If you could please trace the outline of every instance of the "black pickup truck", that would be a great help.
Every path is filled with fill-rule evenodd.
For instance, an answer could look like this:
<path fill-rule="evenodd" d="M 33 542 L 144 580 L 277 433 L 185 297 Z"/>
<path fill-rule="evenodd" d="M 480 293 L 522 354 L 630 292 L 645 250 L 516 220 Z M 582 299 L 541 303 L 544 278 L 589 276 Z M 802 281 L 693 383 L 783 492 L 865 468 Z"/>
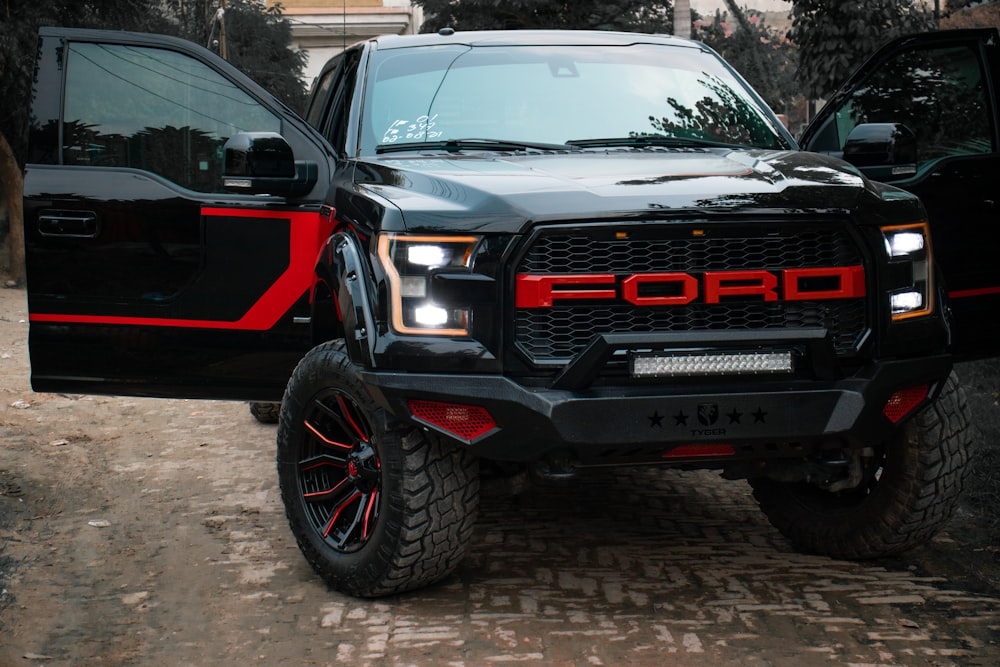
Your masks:
<path fill-rule="evenodd" d="M 282 401 L 277 440 L 278 478 L 290 525 L 306 558 L 330 585 L 349 594 L 378 597 L 442 579 L 459 563 L 476 517 L 480 476 L 521 468 L 564 477 L 589 466 L 642 465 L 716 469 L 729 479 L 748 479 L 767 517 L 800 549 L 839 557 L 868 558 L 902 551 L 928 538 L 948 519 L 962 485 L 969 441 L 967 408 L 951 371 L 950 330 L 925 210 L 915 195 L 871 180 L 841 159 L 802 151 L 742 78 L 701 44 L 661 36 L 581 32 L 454 33 L 377 38 L 350 47 L 324 67 L 303 120 L 212 53 L 187 42 L 151 35 L 46 28 L 40 35 L 25 195 L 32 383 L 40 391 Z M 889 134 L 868 144 L 895 147 Z"/>

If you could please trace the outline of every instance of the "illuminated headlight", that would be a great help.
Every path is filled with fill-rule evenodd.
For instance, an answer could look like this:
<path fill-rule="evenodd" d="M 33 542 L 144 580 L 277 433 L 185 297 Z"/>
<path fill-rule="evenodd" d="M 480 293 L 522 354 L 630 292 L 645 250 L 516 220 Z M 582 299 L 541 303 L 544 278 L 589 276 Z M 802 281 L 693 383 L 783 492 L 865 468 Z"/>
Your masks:
<path fill-rule="evenodd" d="M 407 248 L 407 260 L 413 265 L 433 267 L 447 265 L 449 257 L 447 248 L 437 245 L 429 244 L 431 245 L 409 245 Z"/>
<path fill-rule="evenodd" d="M 419 325 L 436 327 L 448 324 L 449 313 L 446 309 L 434 306 L 422 306 L 414 309 L 414 320 Z"/>
<path fill-rule="evenodd" d="M 698 376 L 791 373 L 793 369 L 792 353 L 787 351 L 775 352 L 692 354 L 663 354 L 637 355 L 632 358 L 632 376 L 637 377 L 681 377 Z"/>
<path fill-rule="evenodd" d="M 380 235 L 378 241 L 378 255 L 389 282 L 391 321 L 392 329 L 399 333 L 462 336 L 468 335 L 469 308 L 446 308 L 429 300 L 429 283 L 433 271 L 439 269 L 470 269 L 474 248 L 481 238 L 474 236 L 413 236 L 402 234 L 385 233 Z"/>
<path fill-rule="evenodd" d="M 893 314 L 900 313 L 909 313 L 921 309 L 924 304 L 923 296 L 920 292 L 912 291 L 907 292 L 900 292 L 891 294 L 891 305 Z"/>
<path fill-rule="evenodd" d="M 887 251 L 890 257 L 897 257 L 911 255 L 924 249 L 925 245 L 925 238 L 922 233 L 914 231 L 899 231 L 885 234 L 886 246 Z"/>
<path fill-rule="evenodd" d="M 882 231 L 887 256 L 892 264 L 902 263 L 908 268 L 905 284 L 892 289 L 890 295 L 890 306 L 893 321 L 929 314 L 933 308 L 933 289 L 929 231 L 926 222 L 917 224 L 883 227 Z"/>

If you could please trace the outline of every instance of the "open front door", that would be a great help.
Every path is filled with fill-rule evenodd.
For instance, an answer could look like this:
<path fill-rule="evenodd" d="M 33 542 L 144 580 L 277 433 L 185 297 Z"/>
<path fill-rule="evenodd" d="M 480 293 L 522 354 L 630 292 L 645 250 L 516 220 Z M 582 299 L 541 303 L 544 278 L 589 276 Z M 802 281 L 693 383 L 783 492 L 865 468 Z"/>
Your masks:
<path fill-rule="evenodd" d="M 308 296 L 316 257 L 330 230 L 330 219 L 320 215 L 333 161 L 325 140 L 268 93 L 213 54 L 189 42 L 155 35 L 46 28 L 41 31 L 24 202 L 33 388 L 46 391 L 278 400 L 289 373 L 310 342 Z M 297 196 L 236 194 L 225 189 L 225 143 L 238 133 L 279 133 L 294 155 L 296 172 L 311 175 L 296 188 Z"/>
<path fill-rule="evenodd" d="M 934 252 L 945 281 L 953 317 L 953 351 L 961 355 L 1000 355 L 1000 340 L 993 325 L 1000 310 L 1000 203 L 996 189 L 1000 179 L 996 96 L 1000 55 L 996 29 L 940 32 L 901 38 L 882 48 L 857 70 L 807 127 L 800 143 L 805 149 L 845 157 L 873 179 L 886 182 L 917 194 L 926 206 L 932 230 Z"/>

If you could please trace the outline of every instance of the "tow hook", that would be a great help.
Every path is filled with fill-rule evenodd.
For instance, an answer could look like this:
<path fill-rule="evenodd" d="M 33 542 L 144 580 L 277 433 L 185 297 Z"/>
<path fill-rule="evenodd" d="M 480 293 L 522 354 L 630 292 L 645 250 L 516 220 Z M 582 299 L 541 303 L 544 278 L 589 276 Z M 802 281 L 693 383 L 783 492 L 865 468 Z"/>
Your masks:
<path fill-rule="evenodd" d="M 568 480 L 575 477 L 578 471 L 577 467 L 567 458 L 551 458 L 533 463 L 529 466 L 530 474 L 536 478 L 555 481 Z"/>
<path fill-rule="evenodd" d="M 836 481 L 822 486 L 826 491 L 833 493 L 858 487 L 862 482 L 864 474 L 864 468 L 863 459 L 866 458 L 870 460 L 874 455 L 874 451 L 871 447 L 867 448 L 852 450 L 850 458 L 846 463 L 846 468 L 847 476 Z"/>

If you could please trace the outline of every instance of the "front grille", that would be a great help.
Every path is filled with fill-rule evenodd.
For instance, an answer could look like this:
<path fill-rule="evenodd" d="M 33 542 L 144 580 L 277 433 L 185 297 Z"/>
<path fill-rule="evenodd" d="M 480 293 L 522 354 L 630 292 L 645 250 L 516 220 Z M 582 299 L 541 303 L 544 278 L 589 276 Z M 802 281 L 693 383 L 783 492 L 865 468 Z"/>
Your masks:
<path fill-rule="evenodd" d="M 706 271 L 767 270 L 853 266 L 863 264 L 861 253 L 844 229 L 833 228 L 794 230 L 787 226 L 747 224 L 722 228 L 666 225 L 655 230 L 641 229 L 627 232 L 628 238 L 614 238 L 619 228 L 574 229 L 554 228 L 540 232 L 516 268 L 518 274 L 554 274 L 613 273 L 621 276 L 652 272 L 682 272 L 696 275 Z M 517 309 L 515 315 L 515 340 L 519 349 L 534 363 L 549 363 L 573 358 L 595 334 L 823 328 L 830 332 L 837 354 L 848 354 L 855 350 L 868 326 L 864 298 L 766 302 L 761 299 L 728 297 L 719 305 L 696 301 L 683 306 L 639 307 L 626 302 L 557 300 L 552 307 Z"/>

